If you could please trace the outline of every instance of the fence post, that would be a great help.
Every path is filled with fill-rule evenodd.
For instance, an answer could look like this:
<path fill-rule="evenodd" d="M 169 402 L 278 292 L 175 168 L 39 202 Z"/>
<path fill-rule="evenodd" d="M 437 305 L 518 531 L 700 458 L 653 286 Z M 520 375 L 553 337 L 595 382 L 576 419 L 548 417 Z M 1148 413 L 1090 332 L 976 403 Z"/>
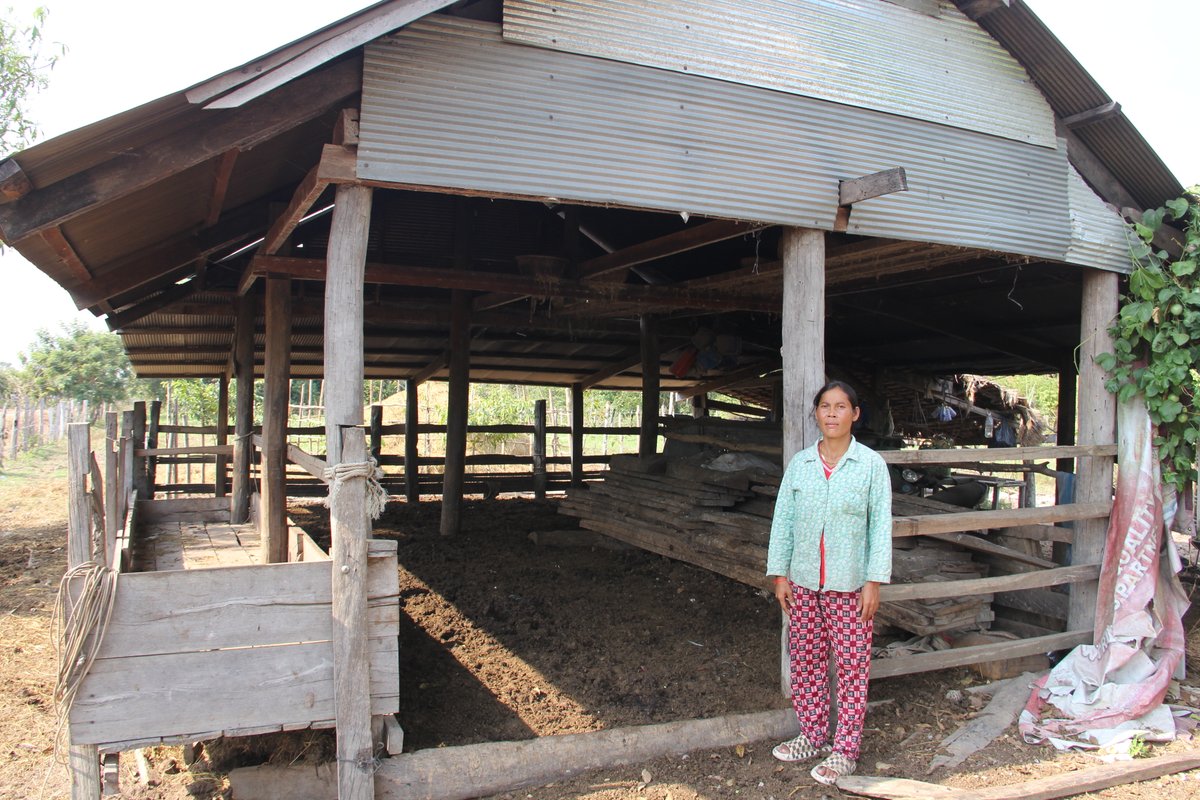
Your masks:
<path fill-rule="evenodd" d="M 405 388 L 406 404 L 405 427 L 405 454 L 404 461 L 406 502 L 411 503 L 418 503 L 420 499 L 420 477 L 418 447 L 418 419 L 419 415 L 418 394 L 418 383 L 411 378 L 406 380 Z"/>
<path fill-rule="evenodd" d="M 148 483 L 149 479 L 146 471 L 147 459 L 136 455 L 136 450 L 146 448 L 146 403 L 142 401 L 136 401 L 133 407 L 133 419 L 131 433 L 133 439 L 134 459 L 134 469 L 133 484 L 138 493 L 139 499 L 145 499 L 149 497 Z"/>
<path fill-rule="evenodd" d="M 149 418 L 146 442 L 147 448 L 157 448 L 158 444 L 161 409 L 161 400 L 153 400 L 150 405 L 149 412 Z M 147 490 L 146 499 L 153 499 L 157 477 L 157 456 L 148 456 L 146 460 Z"/>
<path fill-rule="evenodd" d="M 536 400 L 534 406 L 534 428 L 531 447 L 534 491 L 536 500 L 545 500 L 547 479 L 546 470 L 546 400 Z"/>
<path fill-rule="evenodd" d="M 228 375 L 223 373 L 218 379 L 218 405 L 216 425 L 216 445 L 225 446 L 228 442 L 229 388 L 229 380 Z M 224 455 L 217 455 L 215 459 L 214 490 L 215 497 L 225 497 L 227 493 L 227 473 L 229 458 Z"/>
<path fill-rule="evenodd" d="M 106 565 L 114 566 L 115 544 L 120 532 L 122 520 L 119 514 L 119 500 L 118 421 L 116 412 L 107 412 L 105 416 L 105 467 L 104 471 L 105 487 L 105 549 Z"/>
<path fill-rule="evenodd" d="M 91 509 L 85 483 L 89 470 L 89 431 L 87 423 L 75 423 L 70 426 L 68 438 L 68 469 L 69 489 L 67 558 L 68 570 L 92 560 L 92 536 Z M 94 800 L 100 796 L 101 788 L 99 755 L 97 746 L 70 744 L 68 760 L 72 800 Z"/>
<path fill-rule="evenodd" d="M 574 383 L 571 387 L 571 410 L 570 445 L 571 458 L 570 471 L 572 485 L 579 485 L 583 483 L 584 461 L 584 386 L 580 383 Z"/>
<path fill-rule="evenodd" d="M 371 406 L 370 427 L 370 456 L 378 460 L 381 454 L 382 438 L 383 409 L 382 405 L 376 404 Z"/>

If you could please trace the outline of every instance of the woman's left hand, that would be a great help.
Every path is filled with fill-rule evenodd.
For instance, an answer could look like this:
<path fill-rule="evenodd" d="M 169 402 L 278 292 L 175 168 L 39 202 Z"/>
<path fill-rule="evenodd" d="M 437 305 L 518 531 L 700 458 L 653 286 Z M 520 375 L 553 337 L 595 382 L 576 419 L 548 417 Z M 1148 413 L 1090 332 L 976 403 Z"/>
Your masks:
<path fill-rule="evenodd" d="M 872 620 L 879 606 L 879 583 L 874 581 L 869 581 L 864 584 L 860 593 L 859 612 L 860 610 L 860 620 L 865 623 Z"/>

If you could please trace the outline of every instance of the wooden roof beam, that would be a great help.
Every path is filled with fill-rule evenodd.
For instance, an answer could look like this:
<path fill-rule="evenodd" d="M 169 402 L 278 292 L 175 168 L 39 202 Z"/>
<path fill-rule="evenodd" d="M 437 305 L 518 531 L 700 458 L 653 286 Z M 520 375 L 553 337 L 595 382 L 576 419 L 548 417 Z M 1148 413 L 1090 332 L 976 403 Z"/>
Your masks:
<path fill-rule="evenodd" d="M 134 192 L 233 149 L 248 149 L 313 119 L 361 89 L 361 58 L 351 58 L 300 78 L 243 107 L 205 115 L 200 125 L 185 126 L 182 130 L 118 156 L 31 193 L 14 202 L 0 206 L 0 230 L 5 241 L 13 245 L 34 234 Z"/>
<path fill-rule="evenodd" d="M 418 386 L 431 378 L 438 372 L 448 366 L 450 354 L 448 348 L 431 361 L 424 367 L 410 375 L 409 379 L 413 381 Z"/>
<path fill-rule="evenodd" d="M 195 279 L 183 284 L 178 284 L 168 288 L 153 298 L 108 316 L 106 323 L 110 331 L 119 332 L 127 325 L 172 305 L 188 297 L 199 289 L 200 279 Z"/>
<path fill-rule="evenodd" d="M 14 159 L 10 158 L 0 162 L 0 203 L 8 203 L 19 199 L 33 190 L 32 184 L 18 163 Z"/>
<path fill-rule="evenodd" d="M 583 279 L 592 279 L 618 272 L 643 263 L 660 259 L 761 230 L 772 226 L 761 223 L 753 223 L 731 220 L 715 220 L 625 248 L 582 262 L 579 266 L 578 275 Z"/>
<path fill-rule="evenodd" d="M 1002 8 L 1007 8 L 1011 6 L 1011 0 L 954 0 L 960 9 L 971 21 L 978 21 L 984 17 Z"/>
<path fill-rule="evenodd" d="M 780 368 L 782 363 L 780 358 L 773 358 L 754 363 L 676 391 L 683 397 L 687 398 L 730 387 L 743 381 L 751 379 L 756 379 L 767 373 Z"/>
<path fill-rule="evenodd" d="M 1109 119 L 1121 115 L 1122 111 L 1120 103 L 1111 101 L 1096 107 L 1062 118 L 1062 124 L 1072 130 Z"/>
<path fill-rule="evenodd" d="M 778 298 L 753 295 L 722 294 L 716 295 L 665 286 L 637 286 L 610 284 L 597 285 L 563 278 L 537 278 L 487 272 L 367 263 L 365 282 L 371 283 L 444 289 L 461 289 L 486 292 L 518 292 L 526 295 L 544 297 L 550 296 L 569 297 L 599 301 L 634 302 L 656 306 L 718 310 L 778 311 Z M 323 260 L 256 255 L 247 271 L 247 277 L 266 275 L 285 276 L 295 279 L 324 281 L 326 264 Z"/>
<path fill-rule="evenodd" d="M 213 183 L 209 195 L 208 209 L 205 216 L 205 228 L 216 224 L 220 217 L 227 193 L 229 184 L 240 150 L 235 148 L 225 151 L 215 161 Z"/>
<path fill-rule="evenodd" d="M 98 276 L 69 290 L 78 308 L 87 308 L 106 300 L 117 298 L 114 302 L 118 305 L 128 304 L 129 300 L 122 302 L 119 296 L 139 289 L 147 294 L 187 276 L 194 265 L 223 249 L 233 247 L 255 237 L 261 229 L 265 215 L 266 202 L 256 202 L 246 204 L 224 214 L 217 224 L 198 232 L 170 238 L 149 246 L 131 256 L 103 265 Z"/>
<path fill-rule="evenodd" d="M 641 362 L 641 347 L 628 349 L 613 361 L 611 365 L 581 379 L 579 383 L 583 390 L 591 388 L 621 373 L 639 366 Z"/>
<path fill-rule="evenodd" d="M 80 281 L 88 281 L 92 279 L 92 274 L 59 227 L 55 226 L 42 231 L 38 235 L 54 252 L 60 262 L 64 265 L 74 278 Z"/>

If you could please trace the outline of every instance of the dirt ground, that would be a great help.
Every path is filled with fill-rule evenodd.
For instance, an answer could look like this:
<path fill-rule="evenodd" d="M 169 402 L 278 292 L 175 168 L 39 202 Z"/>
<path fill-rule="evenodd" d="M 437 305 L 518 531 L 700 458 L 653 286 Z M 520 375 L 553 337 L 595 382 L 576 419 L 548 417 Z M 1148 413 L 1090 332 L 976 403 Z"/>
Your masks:
<path fill-rule="evenodd" d="M 466 503 L 461 536 L 447 540 L 438 535 L 439 504 L 392 502 L 375 533 L 398 540 L 402 605 L 400 715 L 407 750 L 592 730 L 787 707 L 778 689 L 778 611 L 772 598 L 714 574 L 636 550 L 544 547 L 529 541 L 528 533 L 570 527 L 551 502 L 508 499 Z M 66 770 L 54 763 L 54 654 L 48 626 L 57 584 L 64 568 L 65 478 L 60 455 L 5 466 L 0 483 L 0 798 L 66 797 Z M 927 770 L 941 740 L 970 716 L 970 711 L 945 698 L 948 691 L 986 682 L 965 669 L 873 681 L 869 715 L 860 772 L 913 778 L 958 787 L 1000 786 L 1096 765 L 1096 758 L 1023 744 L 1013 729 L 955 769 Z M 771 741 L 734 748 L 662 758 L 499 796 L 511 800 L 705 800 L 730 797 L 812 800 L 843 795 L 812 783 L 805 766 L 779 764 L 770 755 Z M 140 785 L 131 753 L 121 759 L 124 796 L 168 799 L 228 797 L 224 772 L 242 764 L 311 762 L 332 756 L 332 734 L 308 732 L 213 743 L 189 770 L 179 747 L 148 749 L 150 785 Z M 1200 770 L 1087 795 L 1096 798 L 1178 800 L 1200 796 Z M 296 505 L 291 515 L 318 540 L 328 536 L 324 509 Z M 1193 610 L 1188 619 L 1189 685 L 1200 685 L 1200 633 Z M 1152 747 L 1152 754 L 1191 748 L 1191 741 Z"/>

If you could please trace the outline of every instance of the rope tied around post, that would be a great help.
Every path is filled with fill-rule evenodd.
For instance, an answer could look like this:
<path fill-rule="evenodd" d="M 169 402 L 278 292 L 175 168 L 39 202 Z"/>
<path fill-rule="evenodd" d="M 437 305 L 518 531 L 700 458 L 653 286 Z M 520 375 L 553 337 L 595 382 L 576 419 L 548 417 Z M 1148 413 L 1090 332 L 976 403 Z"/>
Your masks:
<path fill-rule="evenodd" d="M 366 500 L 366 511 L 369 518 L 374 520 L 380 517 L 390 497 L 380 482 L 385 475 L 374 458 L 370 458 L 366 461 L 341 463 L 324 469 L 324 477 L 329 486 L 329 493 L 323 503 L 325 507 L 332 508 L 336 495 L 346 480 L 362 478 L 367 479 Z"/>

